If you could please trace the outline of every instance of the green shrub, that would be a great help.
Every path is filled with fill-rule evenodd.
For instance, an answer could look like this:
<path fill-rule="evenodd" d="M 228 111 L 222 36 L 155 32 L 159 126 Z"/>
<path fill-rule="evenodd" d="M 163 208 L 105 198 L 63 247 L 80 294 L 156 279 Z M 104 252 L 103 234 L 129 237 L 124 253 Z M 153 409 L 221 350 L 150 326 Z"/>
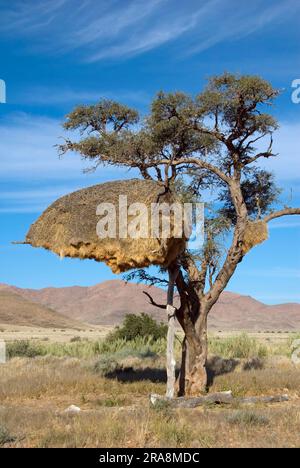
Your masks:
<path fill-rule="evenodd" d="M 81 337 L 79 336 L 75 336 L 71 338 L 70 341 L 72 343 L 76 342 L 80 342 L 81 341 Z"/>
<path fill-rule="evenodd" d="M 103 341 L 97 342 L 97 354 L 113 353 L 117 353 L 121 351 L 130 352 L 137 352 L 145 357 L 150 357 L 156 354 L 164 354 L 166 347 L 166 339 L 162 338 L 158 340 L 154 340 L 151 336 L 147 337 L 136 337 L 135 339 L 128 341 L 123 338 L 117 338 L 113 340 L 110 338 Z"/>
<path fill-rule="evenodd" d="M 121 370 L 127 367 L 129 362 L 133 359 L 142 360 L 146 358 L 153 357 L 157 357 L 157 355 L 153 352 L 148 349 L 135 349 L 127 345 L 127 346 L 111 352 L 106 352 L 102 354 L 94 365 L 94 370 L 101 375 L 104 376 L 117 370 Z"/>
<path fill-rule="evenodd" d="M 227 417 L 228 422 L 232 424 L 244 426 L 261 426 L 268 425 L 270 420 L 266 417 L 253 411 L 250 411 L 238 410 Z"/>
<path fill-rule="evenodd" d="M 14 437 L 11 435 L 6 427 L 2 425 L 0 425 L 0 447 L 7 443 L 15 441 L 15 437 Z"/>
<path fill-rule="evenodd" d="M 108 335 L 106 341 L 114 341 L 119 339 L 127 341 L 132 341 L 138 338 L 151 338 L 152 341 L 156 341 L 166 337 L 167 333 L 167 325 L 161 323 L 157 323 L 153 318 L 143 312 L 141 315 L 131 314 L 127 314 L 121 327 L 117 327 L 113 332 Z"/>
<path fill-rule="evenodd" d="M 89 341 L 85 340 L 62 343 L 43 342 L 19 341 L 8 343 L 7 348 L 7 353 L 9 358 L 18 357 L 22 357 L 33 358 L 37 356 L 42 356 L 69 357 L 81 359 L 88 359 L 104 355 L 123 354 L 134 356 L 138 353 L 142 358 L 165 354 L 166 346 L 166 338 L 155 340 L 151 337 L 138 337 L 134 340 L 128 341 L 124 339 Z M 176 352 L 180 353 L 180 345 L 176 340 Z"/>
<path fill-rule="evenodd" d="M 94 370 L 102 376 L 104 376 L 116 370 L 118 366 L 118 363 L 116 357 L 111 355 L 104 355 L 96 362 L 94 366 Z"/>
<path fill-rule="evenodd" d="M 45 352 L 42 347 L 36 344 L 34 344 L 27 340 L 22 340 L 18 341 L 15 341 L 7 344 L 7 353 L 9 358 L 18 357 L 25 357 L 32 358 L 38 356 L 40 356 L 45 354 Z"/>
<path fill-rule="evenodd" d="M 211 354 L 219 355 L 224 358 L 235 358 L 239 359 L 258 358 L 262 359 L 268 356 L 268 351 L 267 347 L 260 343 L 254 338 L 252 338 L 245 333 L 239 335 L 226 338 L 211 338 L 209 341 L 209 350 Z"/>

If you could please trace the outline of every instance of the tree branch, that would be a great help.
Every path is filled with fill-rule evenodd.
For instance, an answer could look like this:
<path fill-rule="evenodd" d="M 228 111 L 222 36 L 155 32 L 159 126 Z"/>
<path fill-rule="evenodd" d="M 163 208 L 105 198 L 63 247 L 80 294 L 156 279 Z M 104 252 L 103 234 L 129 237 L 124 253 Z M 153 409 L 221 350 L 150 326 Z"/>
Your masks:
<path fill-rule="evenodd" d="M 268 222 L 274 219 L 279 218 L 284 216 L 293 215 L 300 215 L 300 208 L 286 208 L 272 213 L 264 218 L 263 220 L 266 222 Z"/>
<path fill-rule="evenodd" d="M 143 291 L 143 295 L 144 294 L 149 298 L 150 304 L 161 309 L 166 309 L 166 303 L 165 305 L 156 303 L 150 294 L 145 291 Z"/>
<path fill-rule="evenodd" d="M 160 161 L 160 164 L 175 166 L 186 164 L 193 164 L 203 169 L 207 169 L 215 174 L 222 180 L 226 183 L 229 184 L 231 180 L 231 178 L 226 175 L 222 170 L 212 164 L 202 160 L 195 158 L 180 158 L 182 159 L 174 160 L 175 161 L 164 160 Z"/>
<path fill-rule="evenodd" d="M 237 221 L 235 227 L 232 243 L 229 249 L 223 265 L 210 289 L 206 294 L 203 301 L 208 305 L 208 311 L 216 303 L 235 271 L 239 262 L 243 259 L 243 252 L 242 245 L 247 225 L 248 213 L 242 192 L 240 182 L 237 181 L 229 185 L 231 195 L 237 216 Z"/>
<path fill-rule="evenodd" d="M 243 165 L 247 165 L 252 163 L 256 161 L 260 158 L 266 158 L 275 157 L 279 155 L 277 154 L 276 154 L 266 151 L 268 152 L 263 152 L 259 153 L 256 155 L 252 157 L 246 158 Z"/>

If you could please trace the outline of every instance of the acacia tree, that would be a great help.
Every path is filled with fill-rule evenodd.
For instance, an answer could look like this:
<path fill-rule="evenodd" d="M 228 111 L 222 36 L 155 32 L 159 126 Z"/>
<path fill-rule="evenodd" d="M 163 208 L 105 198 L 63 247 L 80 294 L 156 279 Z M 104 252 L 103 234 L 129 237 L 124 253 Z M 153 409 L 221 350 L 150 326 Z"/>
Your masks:
<path fill-rule="evenodd" d="M 178 190 L 186 196 L 201 196 L 210 188 L 210 200 L 206 215 L 205 243 L 197 255 L 186 250 L 178 260 L 179 268 L 176 284 L 180 297 L 180 305 L 176 311 L 176 316 L 185 334 L 183 345 L 181 370 L 178 385 L 179 395 L 194 395 L 203 392 L 207 385 L 206 363 L 207 359 L 207 321 L 209 313 L 234 274 L 238 265 L 255 242 L 245 249 L 245 240 L 251 226 L 252 232 L 274 219 L 282 216 L 300 214 L 300 208 L 283 207 L 280 211 L 276 202 L 279 192 L 270 173 L 258 167 L 259 161 L 276 157 L 272 148 L 274 131 L 278 128 L 277 122 L 266 110 L 280 93 L 260 77 L 224 74 L 210 79 L 204 91 L 194 98 L 179 92 L 167 94 L 160 92 L 152 103 L 151 110 L 147 118 L 141 118 L 136 111 L 117 103 L 104 100 L 94 106 L 79 106 L 67 116 L 64 127 L 69 130 L 79 130 L 81 134 L 79 141 L 68 140 L 59 148 L 61 153 L 72 151 L 80 153 L 83 158 L 93 161 L 93 168 L 106 164 L 139 169 L 142 178 L 158 180 L 168 190 Z M 153 282 L 157 280 L 140 271 L 140 276 Z M 162 308 L 166 305 L 157 304 L 150 296 L 151 303 Z M 232 238 L 228 247 L 228 235 Z"/>

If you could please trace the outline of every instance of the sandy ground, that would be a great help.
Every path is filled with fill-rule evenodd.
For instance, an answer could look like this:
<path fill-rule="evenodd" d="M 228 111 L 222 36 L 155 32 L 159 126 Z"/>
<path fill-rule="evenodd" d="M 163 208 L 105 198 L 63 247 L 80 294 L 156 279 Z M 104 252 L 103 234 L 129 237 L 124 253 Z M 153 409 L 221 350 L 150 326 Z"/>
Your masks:
<path fill-rule="evenodd" d="M 11 325 L 0 325 L 0 340 L 3 340 L 7 342 L 18 340 L 27 340 L 46 341 L 62 343 L 63 342 L 68 342 L 75 337 L 79 337 L 82 339 L 96 340 L 105 337 L 113 327 L 105 326 L 92 326 L 88 329 L 84 330 L 64 329 L 39 328 Z"/>
<path fill-rule="evenodd" d="M 23 340 L 31 340 L 57 342 L 68 342 L 73 338 L 78 336 L 83 339 L 95 340 L 103 338 L 115 327 L 111 326 L 102 326 L 91 325 L 86 330 L 64 329 L 58 329 L 34 327 L 18 326 L 14 325 L 0 324 L 0 340 L 8 341 Z M 262 342 L 277 343 L 286 341 L 294 332 L 260 332 L 262 333 L 245 331 L 248 335 Z M 239 335 L 244 332 L 240 330 L 238 331 L 228 331 L 220 332 L 215 331 L 209 332 L 210 336 L 223 338 L 235 335 Z M 177 332 L 180 336 L 182 333 L 180 329 Z"/>

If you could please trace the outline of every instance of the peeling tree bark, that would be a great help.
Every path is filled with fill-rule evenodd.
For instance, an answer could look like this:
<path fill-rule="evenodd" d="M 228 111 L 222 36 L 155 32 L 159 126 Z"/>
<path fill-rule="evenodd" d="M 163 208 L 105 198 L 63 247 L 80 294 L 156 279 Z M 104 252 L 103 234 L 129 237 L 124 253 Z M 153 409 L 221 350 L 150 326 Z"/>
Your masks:
<path fill-rule="evenodd" d="M 166 398 L 174 398 L 175 391 L 176 375 L 176 362 L 174 352 L 175 329 L 176 311 L 173 305 L 174 295 L 174 291 L 175 283 L 178 273 L 179 269 L 177 265 L 173 265 L 175 266 L 169 268 L 169 280 L 167 300 L 168 329 L 167 338 L 167 381 Z"/>
<path fill-rule="evenodd" d="M 188 326 L 184 329 L 185 335 L 182 351 L 182 361 L 178 384 L 178 396 L 196 396 L 205 393 L 207 389 L 207 373 L 206 369 L 207 353 L 207 317 L 205 311 L 201 312 L 199 307 L 194 313 L 199 321 L 197 329 L 196 326 Z M 186 309 L 185 314 L 190 313 Z"/>

